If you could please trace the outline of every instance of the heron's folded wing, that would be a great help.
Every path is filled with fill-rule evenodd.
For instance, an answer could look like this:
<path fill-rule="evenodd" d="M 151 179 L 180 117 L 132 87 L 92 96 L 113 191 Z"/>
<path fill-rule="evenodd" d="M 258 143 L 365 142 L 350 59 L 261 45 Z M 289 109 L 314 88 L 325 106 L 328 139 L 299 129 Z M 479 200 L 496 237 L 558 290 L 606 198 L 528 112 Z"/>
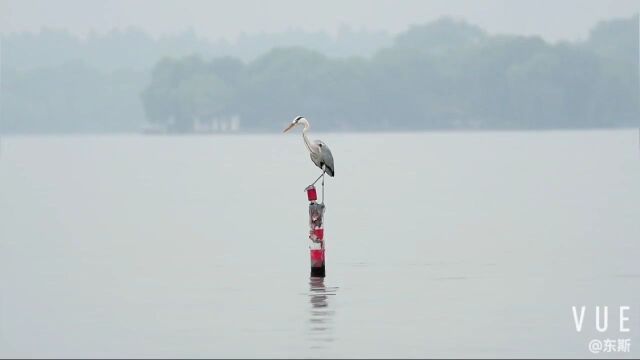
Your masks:
<path fill-rule="evenodd" d="M 325 143 L 321 148 L 321 155 L 322 163 L 325 165 L 327 174 L 328 174 L 333 177 L 335 173 L 334 160 L 331 151 L 328 146 L 327 147 Z"/>

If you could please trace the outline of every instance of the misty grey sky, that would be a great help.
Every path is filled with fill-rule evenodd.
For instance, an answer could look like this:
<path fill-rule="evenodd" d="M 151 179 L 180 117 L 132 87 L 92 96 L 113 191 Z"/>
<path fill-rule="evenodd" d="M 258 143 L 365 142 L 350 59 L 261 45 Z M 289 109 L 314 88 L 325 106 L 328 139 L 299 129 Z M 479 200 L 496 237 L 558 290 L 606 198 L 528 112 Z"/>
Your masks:
<path fill-rule="evenodd" d="M 298 0 L 272 0 L 268 1 L 248 0 L 233 1 L 195 0 L 182 1 L 171 0 L 0 0 L 0 32 L 36 31 L 43 27 L 66 29 L 83 36 L 92 31 L 103 33 L 116 28 L 123 29 L 129 26 L 139 27 L 155 36 L 183 31 L 191 28 L 198 34 L 212 40 L 223 38 L 233 41 L 241 33 L 279 32 L 291 29 L 302 29 L 308 31 L 324 31 L 334 34 L 345 24 L 356 30 L 383 30 L 395 33 L 405 30 L 410 24 L 423 23 L 447 15 L 478 25 L 492 33 L 508 33 L 528 35 L 539 35 L 550 41 L 584 39 L 590 28 L 599 20 L 632 15 L 640 10 L 640 0 L 566 0 L 562 1 L 544 0 L 529 1 L 503 0 L 401 0 L 397 1 L 383 0 L 326 0 L 320 1 Z"/>

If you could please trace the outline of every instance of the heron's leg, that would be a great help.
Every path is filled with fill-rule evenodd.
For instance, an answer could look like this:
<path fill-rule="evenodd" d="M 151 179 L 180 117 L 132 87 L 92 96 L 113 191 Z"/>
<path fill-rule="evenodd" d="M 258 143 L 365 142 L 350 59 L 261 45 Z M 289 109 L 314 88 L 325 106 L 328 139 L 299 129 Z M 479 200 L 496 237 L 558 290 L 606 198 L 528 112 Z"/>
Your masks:
<path fill-rule="evenodd" d="M 324 179 L 325 171 L 323 171 L 322 176 L 322 204 L 324 204 Z"/>
<path fill-rule="evenodd" d="M 310 185 L 311 186 L 312 186 L 316 184 L 319 179 L 320 181 L 321 176 L 322 178 L 324 174 L 324 172 Z"/>

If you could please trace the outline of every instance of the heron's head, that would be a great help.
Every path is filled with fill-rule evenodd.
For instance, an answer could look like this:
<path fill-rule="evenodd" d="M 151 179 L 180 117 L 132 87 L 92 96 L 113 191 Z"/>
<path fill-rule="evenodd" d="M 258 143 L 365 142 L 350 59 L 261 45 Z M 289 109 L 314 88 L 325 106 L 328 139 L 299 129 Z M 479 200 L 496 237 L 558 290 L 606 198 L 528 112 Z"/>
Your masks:
<path fill-rule="evenodd" d="M 302 116 L 297 116 L 297 117 L 293 119 L 293 120 L 289 126 L 283 130 L 283 133 L 288 131 L 297 125 L 301 123 L 301 120 L 304 120 L 306 123 L 306 119 Z"/>

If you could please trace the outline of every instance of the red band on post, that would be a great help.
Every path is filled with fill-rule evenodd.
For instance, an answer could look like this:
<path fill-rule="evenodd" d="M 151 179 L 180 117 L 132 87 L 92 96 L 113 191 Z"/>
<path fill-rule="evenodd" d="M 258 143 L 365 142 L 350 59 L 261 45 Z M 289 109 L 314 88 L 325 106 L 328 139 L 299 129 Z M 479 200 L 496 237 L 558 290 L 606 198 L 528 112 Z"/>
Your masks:
<path fill-rule="evenodd" d="M 307 186 L 306 193 L 307 191 L 307 196 L 309 201 L 316 201 L 317 199 L 317 195 L 315 187 L 312 185 L 308 187 Z"/>

